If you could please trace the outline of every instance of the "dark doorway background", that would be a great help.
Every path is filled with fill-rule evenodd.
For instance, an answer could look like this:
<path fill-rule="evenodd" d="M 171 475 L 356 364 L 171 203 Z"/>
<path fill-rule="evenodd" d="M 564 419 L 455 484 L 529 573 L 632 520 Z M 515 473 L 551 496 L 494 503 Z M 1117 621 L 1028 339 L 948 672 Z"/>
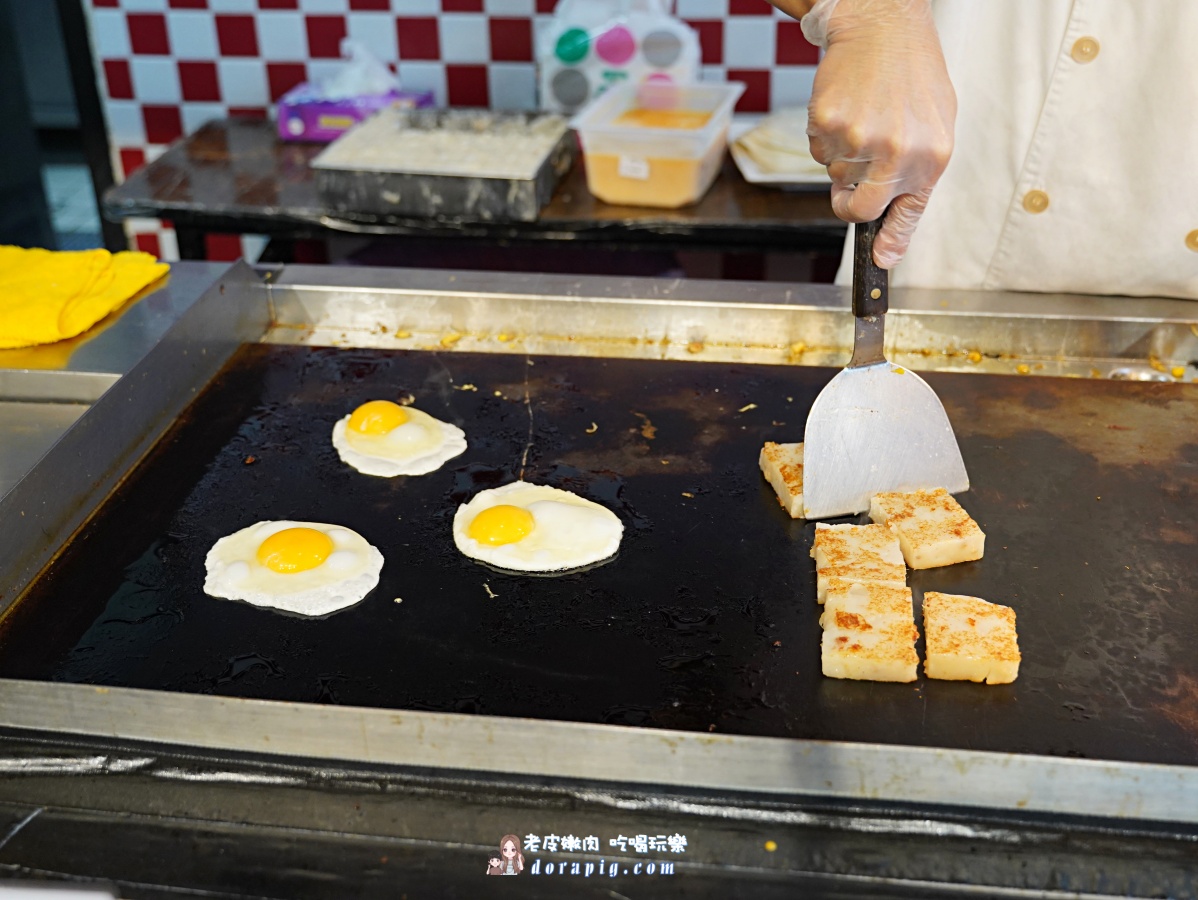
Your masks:
<path fill-rule="evenodd" d="M 5 124 L 5 139 L 0 144 L 0 243 L 68 250 L 104 246 L 111 250 L 123 249 L 126 242 L 122 228 L 99 217 L 99 197 L 114 181 L 83 0 L 0 0 L 0 114 Z"/>

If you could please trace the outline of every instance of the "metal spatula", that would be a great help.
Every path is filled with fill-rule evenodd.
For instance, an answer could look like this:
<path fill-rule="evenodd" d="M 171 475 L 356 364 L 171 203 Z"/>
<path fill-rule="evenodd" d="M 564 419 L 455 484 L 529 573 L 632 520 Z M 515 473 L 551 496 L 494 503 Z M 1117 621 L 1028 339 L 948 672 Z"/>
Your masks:
<path fill-rule="evenodd" d="M 882 219 L 856 226 L 852 296 L 855 330 L 853 355 L 846 369 L 837 374 L 814 400 L 805 428 L 803 495 L 805 519 L 821 519 L 867 511 L 873 493 L 943 487 L 953 494 L 968 489 L 969 482 L 957 441 L 943 406 L 932 389 L 915 373 L 886 361 L 883 351 L 885 318 L 888 307 L 888 273 L 873 262 L 872 247 Z"/>

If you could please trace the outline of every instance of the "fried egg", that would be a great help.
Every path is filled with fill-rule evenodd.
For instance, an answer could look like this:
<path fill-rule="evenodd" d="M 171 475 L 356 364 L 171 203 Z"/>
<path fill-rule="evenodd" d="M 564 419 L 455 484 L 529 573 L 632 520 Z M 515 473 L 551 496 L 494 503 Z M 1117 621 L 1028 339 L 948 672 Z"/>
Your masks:
<path fill-rule="evenodd" d="M 269 607 L 306 616 L 323 616 L 356 604 L 378 584 L 383 558 L 380 552 L 354 531 L 337 525 L 282 520 L 259 522 L 218 540 L 206 556 L 205 593 L 218 598 L 241 600 L 257 606 Z"/>
<path fill-rule="evenodd" d="M 457 510 L 453 523 L 454 541 L 459 550 L 467 556 L 504 569 L 533 572 L 550 572 L 576 568 L 607 559 L 617 553 L 624 526 L 613 512 L 598 504 L 566 491 L 542 485 L 515 482 L 501 487 L 482 491 Z"/>
<path fill-rule="evenodd" d="M 456 426 L 439 420 L 417 409 L 385 400 L 372 400 L 361 405 L 333 426 L 332 441 L 343 462 L 365 474 L 386 477 L 427 474 L 465 451 L 467 444 L 464 432 Z"/>

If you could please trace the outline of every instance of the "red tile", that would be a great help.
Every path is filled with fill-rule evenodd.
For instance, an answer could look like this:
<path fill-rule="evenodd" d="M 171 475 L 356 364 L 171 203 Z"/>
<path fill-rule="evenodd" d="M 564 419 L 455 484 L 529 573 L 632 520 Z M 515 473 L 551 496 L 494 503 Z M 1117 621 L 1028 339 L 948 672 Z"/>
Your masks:
<path fill-rule="evenodd" d="M 528 18 L 492 18 L 489 22 L 491 54 L 491 60 L 498 62 L 529 62 L 533 61 L 532 38 L 532 21 Z"/>
<path fill-rule="evenodd" d="M 93 7 L 98 8 L 115 8 L 119 6 L 118 0 L 92 0 Z"/>
<path fill-rule="evenodd" d="M 298 6 L 299 0 L 258 0 L 258 7 L 262 10 L 298 10 Z"/>
<path fill-rule="evenodd" d="M 721 65 L 723 61 L 723 40 L 724 32 L 723 21 L 709 20 L 687 20 L 687 24 L 697 31 L 701 50 L 701 63 L 709 65 Z"/>
<path fill-rule="evenodd" d="M 142 114 L 145 127 L 147 144 L 168 144 L 182 136 L 183 130 L 180 107 L 176 106 L 167 106 L 147 105 L 142 107 Z"/>
<path fill-rule="evenodd" d="M 210 261 L 236 261 L 242 257 L 242 248 L 240 236 L 235 234 L 205 234 L 205 251 L 206 259 Z"/>
<path fill-rule="evenodd" d="M 269 114 L 268 110 L 264 107 L 228 107 L 228 115 L 233 118 L 267 119 Z"/>
<path fill-rule="evenodd" d="M 271 103 L 275 102 L 285 93 L 298 84 L 307 80 L 307 69 L 305 63 L 267 63 L 266 67 Z"/>
<path fill-rule="evenodd" d="M 549 14 L 553 13 L 556 7 L 558 0 L 536 0 L 536 12 L 539 14 Z"/>
<path fill-rule="evenodd" d="M 446 65 L 446 77 L 449 106 L 484 107 L 489 106 L 489 92 L 486 65 Z"/>
<path fill-rule="evenodd" d="M 773 7 L 765 0 L 729 0 L 729 15 L 773 15 Z"/>
<path fill-rule="evenodd" d="M 137 250 L 150 254 L 157 258 L 161 258 L 161 250 L 159 238 L 157 234 L 149 233 L 151 234 L 138 234 L 134 236 L 134 242 Z"/>
<path fill-rule="evenodd" d="M 346 16 L 334 15 L 313 15 L 305 17 L 309 52 L 311 58 L 337 59 L 341 57 L 340 45 L 347 33 Z"/>
<path fill-rule="evenodd" d="M 173 9 L 208 9 L 208 0 L 168 0 L 168 6 Z"/>
<path fill-rule="evenodd" d="M 162 14 L 131 14 L 126 15 L 132 53 L 136 54 L 151 55 L 169 55 L 170 47 L 166 23 L 166 16 Z"/>
<path fill-rule="evenodd" d="M 215 20 L 220 54 L 224 56 L 241 57 L 257 57 L 259 53 L 254 15 L 223 15 L 217 14 Z"/>
<path fill-rule="evenodd" d="M 299 239 L 294 242 L 293 249 L 293 260 L 299 264 L 327 264 L 329 260 L 328 248 L 325 241 L 317 239 Z"/>
<path fill-rule="evenodd" d="M 205 61 L 178 62 L 179 77 L 183 101 L 208 102 L 219 102 L 222 98 L 216 63 Z"/>
<path fill-rule="evenodd" d="M 146 161 L 144 149 L 140 148 L 120 148 L 119 155 L 123 178 L 128 178 L 131 174 L 144 165 Z"/>
<path fill-rule="evenodd" d="M 130 67 L 127 60 L 118 59 L 103 60 L 102 65 L 104 71 L 108 98 L 116 100 L 130 100 L 134 98 Z"/>
<path fill-rule="evenodd" d="M 391 8 L 390 4 L 390 0 L 349 0 L 349 7 L 351 11 L 380 11 L 389 12 Z"/>
<path fill-rule="evenodd" d="M 443 12 L 484 12 L 484 0 L 442 0 L 441 6 Z"/>
<path fill-rule="evenodd" d="M 404 61 L 419 60 L 440 60 L 439 36 L 436 17 L 399 17 L 397 23 L 399 58 Z"/>
<path fill-rule="evenodd" d="M 742 82 L 747 86 L 735 109 L 736 112 L 766 112 L 770 111 L 771 96 L 770 81 L 771 75 L 769 70 L 740 70 L 728 69 L 726 75 L 729 82 Z"/>
<path fill-rule="evenodd" d="M 781 21 L 777 23 L 776 38 L 776 64 L 781 65 L 816 65 L 819 61 L 819 49 L 807 41 L 802 32 L 800 23 Z"/>

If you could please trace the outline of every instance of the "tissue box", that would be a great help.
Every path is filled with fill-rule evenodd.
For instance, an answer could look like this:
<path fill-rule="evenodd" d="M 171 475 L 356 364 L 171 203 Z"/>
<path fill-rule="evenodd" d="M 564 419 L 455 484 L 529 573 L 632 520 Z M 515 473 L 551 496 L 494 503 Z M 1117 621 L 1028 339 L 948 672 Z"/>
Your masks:
<path fill-rule="evenodd" d="M 361 121 L 365 120 L 384 108 L 395 107 L 403 109 L 411 109 L 433 106 L 434 98 L 432 92 L 393 90 L 384 93 L 332 100 L 322 98 L 315 87 L 309 83 L 301 83 L 279 99 L 277 115 L 279 137 L 286 141 L 330 142 Z"/>

